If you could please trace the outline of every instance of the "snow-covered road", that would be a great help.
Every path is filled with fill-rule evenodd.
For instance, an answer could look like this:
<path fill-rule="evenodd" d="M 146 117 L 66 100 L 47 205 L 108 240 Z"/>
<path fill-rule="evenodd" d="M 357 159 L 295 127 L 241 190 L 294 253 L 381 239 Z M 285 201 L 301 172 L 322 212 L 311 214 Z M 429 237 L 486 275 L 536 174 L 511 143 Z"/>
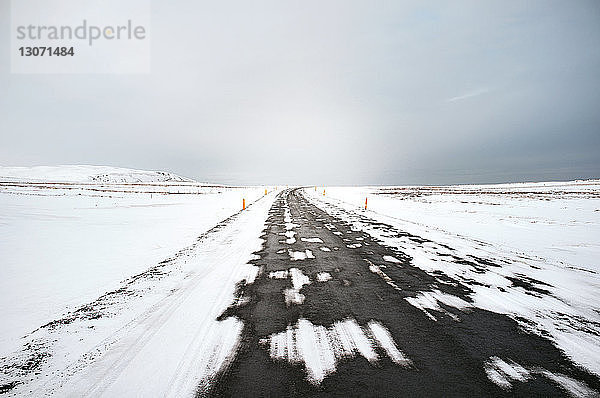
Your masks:
<path fill-rule="evenodd" d="M 211 388 L 208 395 L 225 396 L 441 396 L 554 395 L 594 396 L 600 388 L 599 376 L 583 368 L 557 346 L 550 337 L 524 328 L 521 322 L 505 313 L 484 308 L 475 300 L 482 283 L 439 270 L 425 271 L 414 264 L 419 258 L 393 245 L 398 242 L 378 240 L 377 234 L 439 251 L 437 261 L 449 261 L 460 267 L 475 270 L 493 280 L 503 278 L 495 270 L 507 266 L 503 259 L 480 258 L 453 247 L 437 243 L 370 218 L 362 212 L 336 207 L 311 190 L 285 191 L 276 201 L 267 222 L 266 240 L 257 263 L 262 269 L 255 282 L 242 290 L 242 306 L 236 303 L 225 312 L 224 317 L 234 316 L 243 322 L 242 344 L 233 363 Z M 519 293 L 523 291 L 535 298 L 555 299 L 550 286 L 521 276 L 505 297 L 499 289 L 488 292 L 498 300 L 522 299 Z M 596 335 L 590 331 L 587 336 L 593 339 Z"/>

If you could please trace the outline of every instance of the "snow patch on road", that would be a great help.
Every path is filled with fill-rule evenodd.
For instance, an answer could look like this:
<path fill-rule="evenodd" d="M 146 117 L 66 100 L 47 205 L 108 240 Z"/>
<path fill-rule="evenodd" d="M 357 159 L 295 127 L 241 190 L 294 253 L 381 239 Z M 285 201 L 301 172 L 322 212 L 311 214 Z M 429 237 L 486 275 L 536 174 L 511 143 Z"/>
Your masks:
<path fill-rule="evenodd" d="M 285 360 L 291 363 L 300 363 L 305 366 L 308 381 L 316 385 L 320 384 L 327 375 L 335 372 L 338 361 L 360 355 L 367 359 L 370 363 L 374 363 L 380 358 L 375 350 L 378 346 L 387 354 L 394 363 L 403 366 L 409 365 L 410 361 L 397 347 L 390 334 L 384 326 L 375 321 L 371 321 L 364 329 L 353 319 L 346 319 L 335 323 L 329 328 L 319 325 L 314 325 L 308 320 L 301 318 L 295 326 L 289 326 L 285 331 L 272 335 L 261 343 L 268 345 L 270 356 L 277 360 Z"/>
<path fill-rule="evenodd" d="M 389 285 L 398 291 L 403 290 L 386 274 L 381 269 L 382 266 L 377 266 L 367 259 L 364 260 L 369 264 L 369 270 L 373 273 L 374 273 L 380 277 Z"/>
<path fill-rule="evenodd" d="M 296 261 L 308 259 L 313 259 L 315 258 L 311 250 L 307 249 L 304 251 L 296 251 L 288 250 L 288 253 L 292 261 Z"/>
<path fill-rule="evenodd" d="M 301 238 L 301 241 L 311 243 L 323 243 L 323 242 L 320 238 L 316 237 L 312 238 Z"/>
<path fill-rule="evenodd" d="M 280 279 L 286 279 L 288 276 L 288 270 L 281 270 L 277 271 L 273 271 L 268 274 L 269 278 Z"/>
<path fill-rule="evenodd" d="M 331 250 L 330 248 L 326 247 L 320 247 L 320 250 L 326 252 L 330 252 Z"/>
<path fill-rule="evenodd" d="M 285 302 L 286 302 L 286 305 L 297 304 L 299 305 L 304 303 L 305 299 L 305 296 L 297 291 L 296 289 L 285 289 L 283 293 Z"/>
<path fill-rule="evenodd" d="M 456 320 L 460 319 L 454 314 L 450 313 L 442 308 L 439 304 L 440 303 L 456 308 L 463 311 L 473 306 L 472 304 L 465 301 L 458 297 L 436 290 L 433 291 L 427 291 L 421 292 L 415 297 L 408 297 L 404 299 L 415 307 L 421 310 L 432 320 L 437 321 L 437 320 L 428 310 L 432 310 L 446 314 Z"/>
<path fill-rule="evenodd" d="M 293 223 L 293 221 L 290 210 L 288 206 L 287 201 L 285 201 L 283 207 L 284 205 L 284 220 L 286 232 L 282 234 L 287 238 L 285 241 L 286 244 L 293 244 L 297 242 L 295 236 L 296 232 L 292 230 L 300 225 Z"/>
<path fill-rule="evenodd" d="M 597 398 L 600 394 L 596 391 L 588 387 L 585 383 L 581 382 L 563 374 L 559 373 L 553 373 L 544 369 L 543 369 L 538 372 L 557 384 L 574 398 Z"/>
<path fill-rule="evenodd" d="M 326 272 L 319 272 L 321 273 L 317 273 L 316 278 L 318 282 L 326 282 L 332 279 L 332 277 L 330 273 Z"/>
<path fill-rule="evenodd" d="M 384 261 L 395 263 L 401 263 L 401 261 L 396 258 L 392 256 L 386 255 L 384 255 L 383 258 Z"/>
<path fill-rule="evenodd" d="M 285 241 L 286 244 L 292 244 L 296 242 L 295 236 L 296 232 L 291 230 L 289 230 L 282 234 L 288 238 Z"/>
<path fill-rule="evenodd" d="M 305 275 L 302 271 L 296 268 L 291 268 L 288 273 L 291 278 L 292 282 L 292 288 L 285 289 L 283 293 L 286 305 L 295 304 L 304 304 L 305 296 L 299 292 L 303 286 L 311 283 L 309 277 Z"/>
<path fill-rule="evenodd" d="M 520 365 L 511 360 L 507 362 L 495 356 L 489 359 L 484 365 L 484 369 L 488 378 L 502 389 L 508 390 L 512 388 L 512 382 L 517 381 L 524 382 L 530 378 L 530 372 Z"/>
<path fill-rule="evenodd" d="M 378 322 L 374 321 L 369 321 L 368 326 L 372 335 L 375 339 L 380 347 L 384 349 L 390 359 L 396 364 L 406 366 L 410 365 L 413 362 L 401 352 L 396 345 L 389 331 L 383 325 Z"/>
<path fill-rule="evenodd" d="M 283 205 L 285 206 L 284 215 L 284 219 L 286 230 L 290 231 L 294 228 L 300 226 L 297 224 L 293 223 L 293 221 L 289 207 L 287 207 L 287 202 Z"/>
<path fill-rule="evenodd" d="M 505 360 L 495 356 L 489 358 L 484 364 L 484 369 L 489 380 L 504 390 L 510 390 L 515 382 L 526 382 L 532 378 L 535 373 L 543 376 L 555 383 L 573 397 L 578 398 L 584 398 L 599 397 L 598 392 L 590 388 L 583 382 L 579 381 L 560 373 L 554 373 L 542 368 L 526 368 L 515 362 L 509 359 Z"/>
<path fill-rule="evenodd" d="M 305 275 L 302 271 L 296 268 L 292 268 L 288 270 L 292 280 L 292 284 L 294 289 L 299 290 L 305 285 L 310 284 L 310 282 L 309 277 Z"/>

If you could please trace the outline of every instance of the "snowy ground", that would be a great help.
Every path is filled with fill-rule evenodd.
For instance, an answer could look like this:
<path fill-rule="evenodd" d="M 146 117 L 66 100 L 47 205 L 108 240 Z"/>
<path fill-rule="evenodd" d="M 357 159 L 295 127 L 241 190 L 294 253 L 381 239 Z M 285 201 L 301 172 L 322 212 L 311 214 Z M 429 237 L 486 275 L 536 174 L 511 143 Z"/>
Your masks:
<path fill-rule="evenodd" d="M 264 187 L 240 187 L 206 186 L 171 174 L 102 167 L 79 166 L 63 167 L 41 168 L 0 168 L 0 253 L 2 265 L 2 277 L 0 281 L 0 312 L 4 318 L 0 325 L 0 358 L 17 349 L 23 343 L 21 338 L 35 329 L 96 298 L 119 287 L 122 281 L 145 270 L 193 243 L 201 234 L 241 209 L 243 198 L 248 204 L 264 196 Z"/>
<path fill-rule="evenodd" d="M 466 355 L 480 371 L 474 391 L 524 391 L 544 379 L 575 396 L 594 396 L 600 374 L 600 244 L 600 181 L 482 186 L 329 188 L 279 191 L 266 187 L 236 187 L 202 184 L 168 173 L 89 166 L 61 166 L 45 168 L 0 168 L 0 315 L 0 393 L 12 396 L 181 396 L 228 391 L 283 391 L 293 384 L 307 392 L 354 391 L 353 382 L 368 390 L 374 381 L 387 392 L 402 388 L 410 390 L 425 377 L 434 377 L 428 391 L 438 391 L 439 380 L 452 384 L 452 372 L 469 381 L 471 369 L 440 367 L 436 359 L 452 357 L 458 348 L 443 339 L 433 345 L 441 350 L 433 359 L 424 342 L 445 333 L 477 333 L 498 338 L 480 319 L 508 320 L 537 338 L 535 345 L 510 347 L 509 351 L 493 346 L 481 362 L 477 355 Z M 533 350 L 544 343 L 560 354 L 559 362 L 537 364 Z M 287 367 L 295 369 L 286 380 L 256 378 Z M 561 369 L 567 357 L 579 367 Z M 349 368 L 357 372 L 353 380 L 344 379 Z M 402 375 L 387 382 L 385 374 Z M 249 359 L 248 352 L 256 353 L 258 362 Z M 227 383 L 239 377 L 247 383 Z M 241 211 L 242 198 L 246 200 L 247 210 Z M 359 353 L 369 364 L 354 359 Z"/>
<path fill-rule="evenodd" d="M 550 337 L 554 344 L 576 362 L 595 374 L 600 375 L 600 215 L 600 180 L 559 183 L 542 183 L 439 187 L 331 187 L 305 190 L 307 196 L 317 205 L 411 257 L 413 265 L 433 275 L 442 273 L 470 285 L 473 306 L 512 316 L 528 331 Z M 433 291 L 424 291 L 420 297 L 411 301 L 429 314 L 448 298 Z M 418 243 L 373 227 L 363 217 L 381 222 L 429 241 Z M 503 266 L 480 267 L 487 262 Z M 364 210 L 366 198 L 368 211 Z"/>
<path fill-rule="evenodd" d="M 591 267 L 598 271 L 600 266 L 597 260 L 600 254 L 600 179 L 586 181 L 533 183 L 434 187 L 396 187 L 326 188 L 326 198 L 342 200 L 355 208 L 362 208 L 367 198 L 369 214 L 382 214 L 415 225 L 443 231 L 468 238 L 481 240 L 521 252 L 531 254 L 587 269 Z M 322 197 L 322 188 L 318 192 Z"/>

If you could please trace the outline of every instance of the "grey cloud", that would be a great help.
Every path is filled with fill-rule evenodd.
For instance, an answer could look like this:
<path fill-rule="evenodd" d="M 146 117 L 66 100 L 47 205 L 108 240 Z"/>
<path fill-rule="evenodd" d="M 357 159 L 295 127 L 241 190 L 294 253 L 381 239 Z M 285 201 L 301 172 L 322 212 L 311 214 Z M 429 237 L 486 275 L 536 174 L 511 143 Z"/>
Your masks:
<path fill-rule="evenodd" d="M 600 100 L 600 10 L 597 2 L 476 2 L 318 1 L 200 2 L 178 0 L 152 3 L 152 73 L 148 75 L 9 75 L 8 32 L 0 38 L 0 101 L 1 163 L 9 165 L 88 163 L 168 170 L 199 179 L 233 183 L 314 184 L 427 184 L 600 177 L 600 118 L 597 111 Z M 8 1 L 0 4 L 0 24 L 8 26 Z"/>

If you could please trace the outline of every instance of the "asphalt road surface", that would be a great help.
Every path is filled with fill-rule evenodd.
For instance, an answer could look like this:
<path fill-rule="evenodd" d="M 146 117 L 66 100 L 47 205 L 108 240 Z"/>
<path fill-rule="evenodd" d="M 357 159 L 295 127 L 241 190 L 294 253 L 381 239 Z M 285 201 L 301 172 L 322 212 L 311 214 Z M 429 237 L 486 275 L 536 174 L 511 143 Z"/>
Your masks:
<path fill-rule="evenodd" d="M 301 190 L 287 190 L 282 192 L 271 209 L 264 233 L 265 243 L 254 263 L 262 268 L 254 284 L 238 285 L 237 299 L 221 317 L 235 316 L 244 321 L 242 342 L 234 361 L 207 390 L 199 391 L 198 396 L 522 396 L 569 396 L 548 374 L 559 374 L 584 383 L 600 392 L 599 379 L 578 368 L 545 338 L 524 332 L 515 321 L 506 316 L 475 308 L 459 309 L 461 301 L 470 302 L 468 285 L 440 275 L 430 275 L 412 265 L 406 255 L 382 245 L 366 234 L 352 230 L 351 226 L 317 208 L 304 198 Z M 434 290 L 456 297 L 459 305 L 440 304 L 438 310 L 424 310 L 411 301 L 421 292 Z M 380 223 L 377 227 L 426 244 L 422 239 L 395 230 Z M 489 267 L 499 266 L 489 262 L 478 265 Z M 499 382 L 493 383 L 490 379 L 499 374 Z M 503 381 L 511 383 L 502 388 Z"/>

